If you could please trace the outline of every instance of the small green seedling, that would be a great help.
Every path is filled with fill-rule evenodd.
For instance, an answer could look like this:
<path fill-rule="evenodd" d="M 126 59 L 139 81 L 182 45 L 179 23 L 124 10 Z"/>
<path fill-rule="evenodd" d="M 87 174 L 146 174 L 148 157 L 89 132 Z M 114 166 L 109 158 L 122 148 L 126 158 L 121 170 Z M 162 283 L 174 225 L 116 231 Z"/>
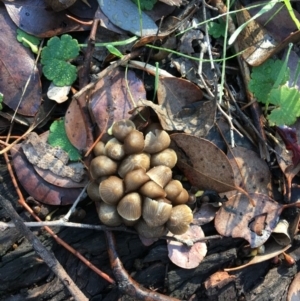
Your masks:
<path fill-rule="evenodd" d="M 0 110 L 4 109 L 3 108 L 3 105 L 2 105 L 4 97 L 2 93 L 0 91 Z"/>
<path fill-rule="evenodd" d="M 219 22 L 209 22 L 208 25 L 208 33 L 215 38 L 220 38 L 222 35 L 224 38 L 225 30 L 225 23 L 222 19 L 218 19 Z"/>
<path fill-rule="evenodd" d="M 141 10 L 152 10 L 154 6 L 157 1 L 158 0 L 132 0 L 132 2 L 134 2 L 137 6 L 140 2 L 140 6 Z"/>
<path fill-rule="evenodd" d="M 267 108 L 269 104 L 276 107 L 274 108 L 267 117 L 269 121 L 270 125 L 292 125 L 300 115 L 300 92 L 294 87 L 291 88 L 285 85 L 290 76 L 289 68 L 286 67 L 286 62 L 279 60 L 275 60 L 269 59 L 262 65 L 253 68 L 249 85 L 249 88 L 253 93 L 259 102 L 264 103 Z"/>
<path fill-rule="evenodd" d="M 122 58 L 123 56 L 123 55 L 117 48 L 110 44 L 106 46 L 106 47 L 110 53 L 116 56 L 117 57 Z"/>
<path fill-rule="evenodd" d="M 51 124 L 50 129 L 50 133 L 48 139 L 48 143 L 53 146 L 59 146 L 69 154 L 69 157 L 71 161 L 78 161 L 81 157 L 81 156 L 78 150 L 72 145 L 67 136 L 65 129 L 64 123 L 64 119 L 60 119 L 60 120 L 55 121 Z"/>
<path fill-rule="evenodd" d="M 74 65 L 70 64 L 69 60 L 76 58 L 79 54 L 79 45 L 76 39 L 73 39 L 69 34 L 64 34 L 59 38 L 55 36 L 48 41 L 47 46 L 43 48 L 41 55 L 41 62 L 43 66 L 43 72 L 47 79 L 53 81 L 53 84 L 57 86 L 69 86 L 73 84 L 77 77 L 77 70 Z"/>
<path fill-rule="evenodd" d="M 40 43 L 40 39 L 27 33 L 20 29 L 17 29 L 17 40 L 21 43 L 26 47 L 31 48 L 31 51 L 36 54 L 38 53 L 38 46 Z"/>

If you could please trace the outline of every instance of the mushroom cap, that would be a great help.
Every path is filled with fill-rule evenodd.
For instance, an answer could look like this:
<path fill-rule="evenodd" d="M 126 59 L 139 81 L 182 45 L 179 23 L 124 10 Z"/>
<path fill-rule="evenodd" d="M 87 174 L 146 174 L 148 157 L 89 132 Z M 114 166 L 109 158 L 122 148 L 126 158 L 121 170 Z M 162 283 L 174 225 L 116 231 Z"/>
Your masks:
<path fill-rule="evenodd" d="M 156 130 L 148 132 L 145 137 L 145 143 L 144 152 L 151 154 L 159 152 L 169 147 L 171 140 L 169 135 L 166 131 L 157 129 Z"/>
<path fill-rule="evenodd" d="M 137 190 L 145 183 L 150 180 L 149 176 L 146 173 L 145 169 L 141 168 L 130 171 L 126 174 L 124 178 L 125 190 L 126 193 Z"/>
<path fill-rule="evenodd" d="M 135 129 L 135 125 L 134 124 L 131 120 L 127 119 L 123 119 L 114 123 L 112 127 L 112 132 L 113 136 L 117 138 L 119 141 L 123 142 L 125 138 L 131 131 Z"/>
<path fill-rule="evenodd" d="M 101 197 L 102 200 L 106 203 L 112 205 L 116 205 L 119 201 L 124 195 L 124 184 L 122 179 L 121 179 L 116 176 L 110 176 L 110 177 L 102 181 L 99 186 L 99 193 Z"/>
<path fill-rule="evenodd" d="M 167 193 L 167 199 L 169 199 L 172 203 L 174 199 L 176 199 L 182 191 L 183 189 L 183 187 L 180 181 L 172 179 L 164 188 L 166 193 Z"/>
<path fill-rule="evenodd" d="M 121 162 L 118 170 L 118 174 L 119 174 L 121 178 L 124 178 L 126 174 L 130 171 L 141 168 L 143 168 L 147 171 L 150 167 L 150 155 L 146 153 L 142 152 L 144 153 L 130 155 L 124 158 L 122 162 Z"/>
<path fill-rule="evenodd" d="M 172 204 L 174 205 L 178 205 L 187 203 L 189 199 L 189 194 L 186 189 L 183 188 L 183 190 L 181 192 L 176 198 L 172 200 Z"/>
<path fill-rule="evenodd" d="M 147 174 L 150 178 L 152 180 L 156 183 L 161 187 L 164 188 L 167 184 L 172 178 L 172 171 L 169 167 L 162 165 L 158 166 L 156 166 L 150 169 L 147 173 Z"/>
<path fill-rule="evenodd" d="M 143 133 L 137 130 L 133 130 L 125 137 L 124 142 L 124 149 L 125 153 L 129 155 L 130 154 L 141 153 L 143 150 L 145 145 Z"/>
<path fill-rule="evenodd" d="M 133 192 L 124 196 L 120 201 L 117 207 L 117 210 L 120 216 L 124 219 L 129 221 L 133 221 L 137 220 L 141 217 L 142 211 L 142 199 L 139 193 Z"/>
<path fill-rule="evenodd" d="M 157 227 L 162 225 L 166 223 L 170 216 L 171 215 L 172 207 L 171 203 L 166 199 L 162 198 L 158 199 L 152 199 L 146 196 L 143 200 L 143 210 L 142 212 L 143 218 L 147 224 L 151 227 Z"/>
<path fill-rule="evenodd" d="M 170 232 L 171 232 L 176 235 L 179 235 L 184 233 L 188 230 L 189 226 L 193 219 L 193 216 L 192 211 L 187 205 L 184 204 L 173 207 L 172 210 L 170 217 L 166 224 L 166 225 Z"/>
<path fill-rule="evenodd" d="M 99 204 L 97 204 L 97 210 L 98 216 L 100 220 L 104 225 L 111 226 L 119 226 L 121 223 L 122 225 L 122 220 L 117 211 L 117 207 L 116 206 L 107 204 L 103 202 L 99 202 Z"/>
<path fill-rule="evenodd" d="M 166 193 L 163 188 L 153 181 L 148 181 L 140 187 L 139 192 L 144 196 L 152 198 L 156 198 L 165 197 L 166 195 Z"/>
<path fill-rule="evenodd" d="M 93 152 L 95 156 L 106 155 L 105 150 L 105 143 L 102 141 L 100 141 L 94 146 L 93 151 Z"/>
<path fill-rule="evenodd" d="M 93 181 L 89 183 L 87 189 L 87 193 L 89 197 L 92 201 L 97 202 L 101 201 L 101 198 L 99 192 L 99 184 L 97 182 Z"/>
<path fill-rule="evenodd" d="M 172 169 L 176 164 L 177 162 L 177 156 L 176 152 L 172 149 L 171 148 L 167 148 L 163 150 L 162 151 L 151 155 L 151 162 L 150 160 L 151 166 L 165 165 Z"/>
<path fill-rule="evenodd" d="M 124 145 L 117 139 L 116 138 L 112 138 L 106 143 L 105 148 L 105 152 L 108 157 L 114 160 L 121 160 L 125 155 L 124 149 Z"/>
<path fill-rule="evenodd" d="M 105 176 L 115 174 L 117 171 L 118 166 L 116 162 L 106 156 L 101 155 L 96 157 L 91 161 L 89 170 L 91 175 L 93 179 L 96 179 L 102 176 Z"/>
<path fill-rule="evenodd" d="M 167 234 L 168 231 L 164 225 L 156 227 L 149 227 L 149 225 L 142 219 L 140 219 L 134 227 L 140 236 L 147 238 L 158 238 Z"/>

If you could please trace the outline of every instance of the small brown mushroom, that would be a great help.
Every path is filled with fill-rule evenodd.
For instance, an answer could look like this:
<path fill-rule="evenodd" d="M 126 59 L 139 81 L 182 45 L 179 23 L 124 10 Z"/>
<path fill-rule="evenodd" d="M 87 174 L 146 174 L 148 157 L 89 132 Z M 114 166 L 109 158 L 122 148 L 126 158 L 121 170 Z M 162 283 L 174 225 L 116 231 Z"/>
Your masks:
<path fill-rule="evenodd" d="M 107 204 L 103 202 L 99 202 L 99 204 L 97 204 L 97 210 L 98 216 L 100 220 L 104 225 L 111 226 L 118 226 L 122 224 L 122 220 L 120 216 L 117 211 L 117 207 L 116 206 Z"/>
<path fill-rule="evenodd" d="M 126 193 L 137 190 L 145 183 L 150 180 L 149 176 L 146 173 L 145 169 L 141 168 L 130 171 L 126 174 L 124 178 L 125 190 Z"/>
<path fill-rule="evenodd" d="M 103 201 L 108 204 L 112 205 L 116 205 L 119 201 L 124 195 L 124 185 L 123 180 L 119 178 L 116 176 L 110 176 L 110 177 L 101 182 L 99 186 L 99 193 Z"/>
<path fill-rule="evenodd" d="M 117 210 L 120 216 L 124 219 L 128 221 L 134 221 L 138 220 L 141 216 L 142 212 L 142 199 L 139 193 L 133 192 L 124 196 L 120 201 L 117 207 Z"/>
<path fill-rule="evenodd" d="M 161 226 L 166 223 L 170 216 L 171 215 L 172 207 L 171 203 L 166 199 L 162 198 L 156 199 L 152 199 L 146 196 L 143 200 L 143 210 L 142 212 L 143 218 L 150 227 L 156 227 Z"/>
<path fill-rule="evenodd" d="M 131 131 L 135 129 L 135 125 L 134 124 L 131 120 L 127 119 L 123 119 L 114 123 L 112 127 L 112 132 L 113 136 L 117 138 L 119 141 L 123 142 L 125 138 Z"/>
<path fill-rule="evenodd" d="M 158 238 L 167 234 L 168 230 L 166 229 L 165 225 L 160 226 L 156 227 L 151 227 L 142 219 L 140 219 L 134 227 L 139 234 L 140 235 L 143 237 L 148 238 Z"/>
<path fill-rule="evenodd" d="M 193 219 L 193 215 L 191 210 L 188 206 L 183 204 L 184 205 L 179 205 L 172 208 L 172 211 L 169 219 L 166 224 L 166 225 L 170 232 L 171 232 L 176 235 L 179 235 L 184 233 L 188 230 L 189 226 Z"/>
<path fill-rule="evenodd" d="M 91 162 L 89 171 L 93 179 L 96 179 L 102 176 L 112 175 L 116 173 L 117 172 L 117 168 L 118 166 L 116 162 L 106 156 L 101 155 L 94 158 Z"/>
<path fill-rule="evenodd" d="M 156 129 L 156 130 L 148 132 L 145 137 L 145 145 L 144 152 L 146 152 L 150 154 L 153 154 L 161 151 L 169 147 L 171 140 L 169 134 L 165 131 Z"/>
<path fill-rule="evenodd" d="M 177 156 L 176 152 L 172 149 L 171 148 L 167 148 L 160 152 L 151 155 L 151 162 L 150 162 L 152 167 L 154 166 L 163 165 L 167 166 L 172 169 L 176 164 L 177 162 Z"/>
<path fill-rule="evenodd" d="M 151 198 L 156 198 L 165 197 L 166 195 L 166 193 L 163 188 L 153 181 L 148 181 L 140 187 L 139 192 L 144 196 Z"/>
<path fill-rule="evenodd" d="M 161 187 L 164 188 L 167 184 L 172 178 L 172 171 L 169 167 L 162 165 L 158 166 L 156 166 L 150 169 L 147 173 L 147 174 L 150 178 L 152 180 L 156 183 Z"/>
<path fill-rule="evenodd" d="M 126 154 L 133 154 L 140 153 L 143 151 L 145 143 L 143 133 L 137 130 L 133 130 L 125 137 L 124 142 L 124 150 Z"/>
<path fill-rule="evenodd" d="M 149 170 L 150 166 L 150 155 L 146 153 L 142 152 L 144 153 L 130 155 L 126 157 L 125 158 L 120 164 L 118 171 L 118 175 L 119 174 L 121 178 L 124 178 L 127 173 L 131 171 L 136 169 L 143 168 L 146 170 Z"/>

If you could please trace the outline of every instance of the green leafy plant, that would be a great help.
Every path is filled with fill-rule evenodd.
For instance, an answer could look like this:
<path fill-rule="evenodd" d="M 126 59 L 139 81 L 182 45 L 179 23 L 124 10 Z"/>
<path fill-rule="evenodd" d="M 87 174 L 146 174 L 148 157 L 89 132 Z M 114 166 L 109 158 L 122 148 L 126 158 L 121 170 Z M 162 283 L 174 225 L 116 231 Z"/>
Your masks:
<path fill-rule="evenodd" d="M 4 109 L 3 108 L 3 105 L 2 105 L 4 97 L 2 93 L 0 91 L 0 110 Z"/>
<path fill-rule="evenodd" d="M 20 29 L 17 29 L 17 40 L 21 43 L 26 47 L 31 48 L 31 51 L 36 54 L 38 53 L 38 46 L 40 42 L 40 39 L 27 33 Z"/>
<path fill-rule="evenodd" d="M 285 85 L 290 76 L 289 68 L 286 67 L 286 62 L 279 60 L 275 60 L 269 59 L 263 64 L 252 69 L 251 79 L 249 84 L 249 88 L 253 93 L 259 102 L 266 104 L 267 108 L 269 104 L 275 107 L 267 117 L 269 121 L 270 125 L 292 125 L 300 115 L 300 92 L 294 87 L 291 88 Z"/>
<path fill-rule="evenodd" d="M 209 22 L 208 25 L 208 33 L 214 37 L 215 38 L 220 38 L 222 35 L 224 38 L 225 30 L 225 23 L 222 19 L 218 19 L 219 22 Z"/>
<path fill-rule="evenodd" d="M 132 2 L 134 2 L 137 6 L 140 2 L 140 6 L 141 10 L 152 10 L 154 6 L 157 1 L 158 0 L 132 0 Z"/>
<path fill-rule="evenodd" d="M 78 150 L 72 145 L 67 136 L 65 129 L 64 123 L 64 119 L 60 119 L 60 120 L 55 121 L 51 124 L 50 129 L 50 133 L 48 139 L 48 143 L 53 146 L 58 146 L 60 147 L 68 153 L 71 161 L 78 161 L 81 157 L 81 156 Z"/>
<path fill-rule="evenodd" d="M 61 36 L 61 38 L 53 37 L 48 41 L 47 46 L 43 48 L 41 55 L 41 62 L 43 65 L 43 72 L 47 79 L 53 81 L 54 85 L 59 86 L 67 86 L 73 84 L 77 77 L 77 70 L 74 65 L 70 64 L 69 60 L 76 58 L 79 54 L 79 45 L 76 39 L 73 39 L 70 35 L 66 34 Z"/>

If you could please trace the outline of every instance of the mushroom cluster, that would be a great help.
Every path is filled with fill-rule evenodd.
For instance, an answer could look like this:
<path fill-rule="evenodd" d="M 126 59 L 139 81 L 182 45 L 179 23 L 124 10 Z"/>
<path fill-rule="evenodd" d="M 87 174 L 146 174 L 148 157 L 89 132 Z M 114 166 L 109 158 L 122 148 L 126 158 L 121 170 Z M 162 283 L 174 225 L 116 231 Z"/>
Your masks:
<path fill-rule="evenodd" d="M 172 179 L 172 169 L 177 161 L 176 152 L 169 147 L 171 141 L 168 133 L 156 125 L 151 125 L 143 132 L 136 130 L 134 123 L 130 120 L 120 120 L 112 125 L 112 138 L 107 143 L 99 142 L 94 149 L 95 158 L 90 163 L 90 174 L 94 181 L 89 186 L 87 192 L 91 199 L 96 201 L 99 218 L 103 224 L 110 226 L 117 226 L 123 223 L 128 226 L 133 226 L 141 236 L 148 238 L 159 237 L 166 234 L 168 230 L 174 234 L 183 234 L 188 229 L 193 217 L 191 209 L 185 204 L 189 197 L 188 193 L 182 186 L 180 181 Z"/>

